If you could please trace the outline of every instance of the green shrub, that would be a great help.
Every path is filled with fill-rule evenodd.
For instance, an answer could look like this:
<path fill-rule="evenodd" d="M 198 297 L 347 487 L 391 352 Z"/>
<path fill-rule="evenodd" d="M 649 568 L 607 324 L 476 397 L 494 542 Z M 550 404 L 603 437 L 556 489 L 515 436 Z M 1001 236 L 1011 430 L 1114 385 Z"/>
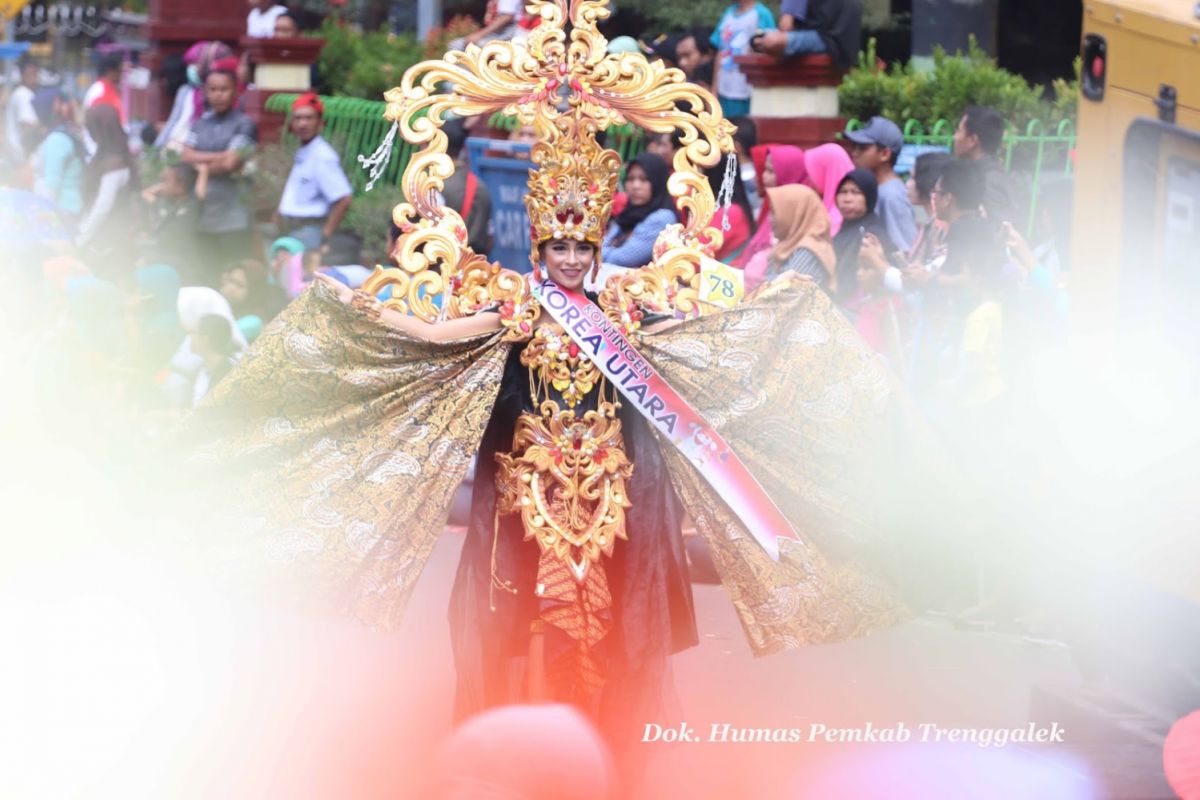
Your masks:
<path fill-rule="evenodd" d="M 425 58 L 424 46 L 411 35 L 395 36 L 388 31 L 386 25 L 373 32 L 359 33 L 337 20 L 327 19 L 318 33 L 326 42 L 319 56 L 317 65 L 320 83 L 325 90 L 339 96 L 347 96 L 381 101 L 385 92 L 399 84 L 404 71 Z"/>
<path fill-rule="evenodd" d="M 343 222 L 343 227 L 355 233 L 362 241 L 363 250 L 375 263 L 390 264 L 386 252 L 386 245 L 393 208 L 405 200 L 402 190 L 397 186 L 380 183 L 369 192 L 356 195 Z"/>
<path fill-rule="evenodd" d="M 1021 77 L 999 68 L 972 38 L 967 54 L 949 55 L 939 48 L 935 52 L 933 70 L 922 71 L 909 64 L 896 64 L 887 70 L 879 68 L 876 59 L 875 40 L 871 39 L 857 66 L 846 75 L 839 89 L 839 103 L 842 116 L 864 120 L 875 115 L 885 116 L 902 124 L 909 119 L 918 120 L 927 132 L 940 118 L 955 123 L 969 104 L 991 106 L 1005 115 L 1014 129 L 1022 131 L 1031 119 L 1038 119 L 1052 127 L 1063 119 L 1074 119 L 1078 69 L 1075 82 L 1056 81 L 1053 88 L 1057 98 L 1052 102 L 1044 100 L 1041 87 L 1032 87 Z"/>
<path fill-rule="evenodd" d="M 623 11 L 635 12 L 645 17 L 652 27 L 667 31 L 676 31 L 683 30 L 697 24 L 715 25 L 727 7 L 731 4 L 730 0 L 691 0 L 687 2 L 661 2 L 661 0 L 622 0 L 620 6 Z M 773 11 L 778 15 L 776 6 Z"/>

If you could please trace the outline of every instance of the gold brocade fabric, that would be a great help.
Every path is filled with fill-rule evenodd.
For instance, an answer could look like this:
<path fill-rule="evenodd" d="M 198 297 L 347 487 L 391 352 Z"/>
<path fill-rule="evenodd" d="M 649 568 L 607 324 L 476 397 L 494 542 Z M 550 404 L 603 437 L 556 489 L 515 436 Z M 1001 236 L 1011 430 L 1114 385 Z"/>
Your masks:
<path fill-rule="evenodd" d="M 301 580 L 301 590 L 373 624 L 394 625 L 446 521 L 452 496 L 474 456 L 496 397 L 509 346 L 494 335 L 438 344 L 417 341 L 340 303 L 328 288 L 318 283 L 291 304 L 266 330 L 249 353 L 188 420 L 185 436 L 195 473 L 219 490 L 222 518 L 207 528 L 212 547 L 224 549 L 226 561 L 251 573 L 266 566 L 265 573 Z"/>
<path fill-rule="evenodd" d="M 754 651 L 760 655 L 798 646 L 849 639 L 907 618 L 894 587 L 880 575 L 897 548 L 895 528 L 878 510 L 878 481 L 888 479 L 887 437 L 891 426 L 904 419 L 902 392 L 885 365 L 812 282 L 799 282 L 789 287 L 782 283 L 732 311 L 687 321 L 661 334 L 642 336 L 640 349 L 667 380 L 721 434 L 792 523 L 803 544 L 783 540 L 780 562 L 773 562 L 698 473 L 667 442 L 662 444 L 677 491 L 707 542 Z"/>
<path fill-rule="evenodd" d="M 213 534 L 239 558 L 299 568 L 341 606 L 368 623 L 395 624 L 444 524 L 453 493 L 477 449 L 493 406 L 509 348 L 498 333 L 439 345 L 418 342 L 341 304 L 319 283 L 294 302 L 267 330 L 238 367 L 212 393 L 187 424 L 191 459 L 238 487 L 221 498 L 235 522 Z M 870 502 L 880 469 L 878 438 L 895 420 L 901 392 L 883 364 L 814 285 L 802 283 L 761 296 L 732 311 L 683 322 L 667 332 L 640 336 L 641 350 L 669 381 L 726 439 L 791 521 L 805 544 L 784 543 L 781 560 L 773 563 L 698 474 L 666 441 L 660 444 L 683 502 L 706 540 L 756 654 L 849 638 L 904 619 L 906 613 L 883 574 L 899 544 Z M 598 609 L 608 605 L 602 591 L 587 601 Z"/>

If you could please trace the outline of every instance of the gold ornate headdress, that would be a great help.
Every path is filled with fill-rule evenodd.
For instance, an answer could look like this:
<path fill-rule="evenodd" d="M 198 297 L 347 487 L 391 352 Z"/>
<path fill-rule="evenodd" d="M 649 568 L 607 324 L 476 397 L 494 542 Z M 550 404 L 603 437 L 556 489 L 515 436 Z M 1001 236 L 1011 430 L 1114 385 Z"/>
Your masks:
<path fill-rule="evenodd" d="M 552 144 L 541 142 L 534 145 L 531 157 L 537 168 L 530 170 L 529 191 L 525 200 L 531 227 L 531 257 L 536 269 L 539 245 L 549 239 L 568 238 L 590 242 L 598 248 L 604 237 L 609 217 L 621 162 L 618 153 L 600 147 L 593 136 L 561 136 Z"/>
<path fill-rule="evenodd" d="M 721 153 L 731 153 L 733 126 L 723 118 L 713 94 L 685 81 L 683 73 L 637 53 L 610 54 L 596 24 L 609 15 L 606 0 L 552 0 L 529 0 L 525 9 L 539 21 L 526 42 L 492 42 L 415 65 L 405 72 L 400 86 L 387 92 L 387 116 L 406 141 L 425 146 L 409 163 L 401 180 L 406 201 L 394 209 L 394 219 L 401 231 L 394 255 L 399 268 L 379 268 L 364 287 L 371 292 L 392 285 L 391 304 L 425 319 L 464 316 L 499 302 L 509 326 L 524 334 L 539 312 L 523 277 L 469 250 L 465 225 L 457 213 L 438 202 L 438 194 L 455 167 L 446 153 L 447 138 L 440 129 L 447 111 L 464 117 L 500 111 L 535 129 L 538 139 L 532 150 L 529 207 L 534 244 L 558 235 L 600 243 L 607 221 L 620 162 L 616 153 L 600 148 L 595 135 L 613 125 L 630 123 L 651 132 L 680 132 L 682 148 L 676 153 L 668 189 L 685 215 L 685 223 L 669 226 L 658 239 L 652 264 L 610 281 L 599 302 L 611 319 L 627 328 L 620 316 L 633 306 L 691 314 L 702 313 L 698 297 L 700 259 L 721 246 L 722 231 L 709 225 L 716 205 L 708 181 L 699 168 L 717 164 Z"/>

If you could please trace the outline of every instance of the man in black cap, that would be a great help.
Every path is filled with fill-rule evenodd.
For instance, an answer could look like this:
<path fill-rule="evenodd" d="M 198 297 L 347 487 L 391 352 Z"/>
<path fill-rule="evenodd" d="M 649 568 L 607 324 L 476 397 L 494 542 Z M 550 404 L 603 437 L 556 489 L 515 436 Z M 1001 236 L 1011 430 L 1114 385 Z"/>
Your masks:
<path fill-rule="evenodd" d="M 883 117 L 877 116 L 871 119 L 865 127 L 844 134 L 851 143 L 851 157 L 856 167 L 869 170 L 874 174 L 878 185 L 878 199 L 875 211 L 887 227 L 887 232 L 893 243 L 907 253 L 915 240 L 917 232 L 914 213 L 905 183 L 899 179 L 895 169 L 904 141 L 903 134 L 895 123 Z"/>

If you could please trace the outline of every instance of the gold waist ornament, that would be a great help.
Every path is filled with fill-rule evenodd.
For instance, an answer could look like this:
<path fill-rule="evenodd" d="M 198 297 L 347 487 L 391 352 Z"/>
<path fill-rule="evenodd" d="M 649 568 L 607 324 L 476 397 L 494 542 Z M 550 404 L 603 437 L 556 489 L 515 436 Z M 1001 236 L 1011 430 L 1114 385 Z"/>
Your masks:
<path fill-rule="evenodd" d="M 524 413 L 517 420 L 512 454 L 498 454 L 499 513 L 521 513 L 526 540 L 535 539 L 543 552 L 549 552 L 568 565 L 575 580 L 583 584 L 590 566 L 599 562 L 601 554 L 611 556 L 616 538 L 625 539 L 625 510 L 630 505 L 624 484 L 634 469 L 624 453 L 621 426 L 612 403 L 601 403 L 600 410 L 587 412 L 580 418 L 549 400 L 542 403 L 540 415 Z"/>

